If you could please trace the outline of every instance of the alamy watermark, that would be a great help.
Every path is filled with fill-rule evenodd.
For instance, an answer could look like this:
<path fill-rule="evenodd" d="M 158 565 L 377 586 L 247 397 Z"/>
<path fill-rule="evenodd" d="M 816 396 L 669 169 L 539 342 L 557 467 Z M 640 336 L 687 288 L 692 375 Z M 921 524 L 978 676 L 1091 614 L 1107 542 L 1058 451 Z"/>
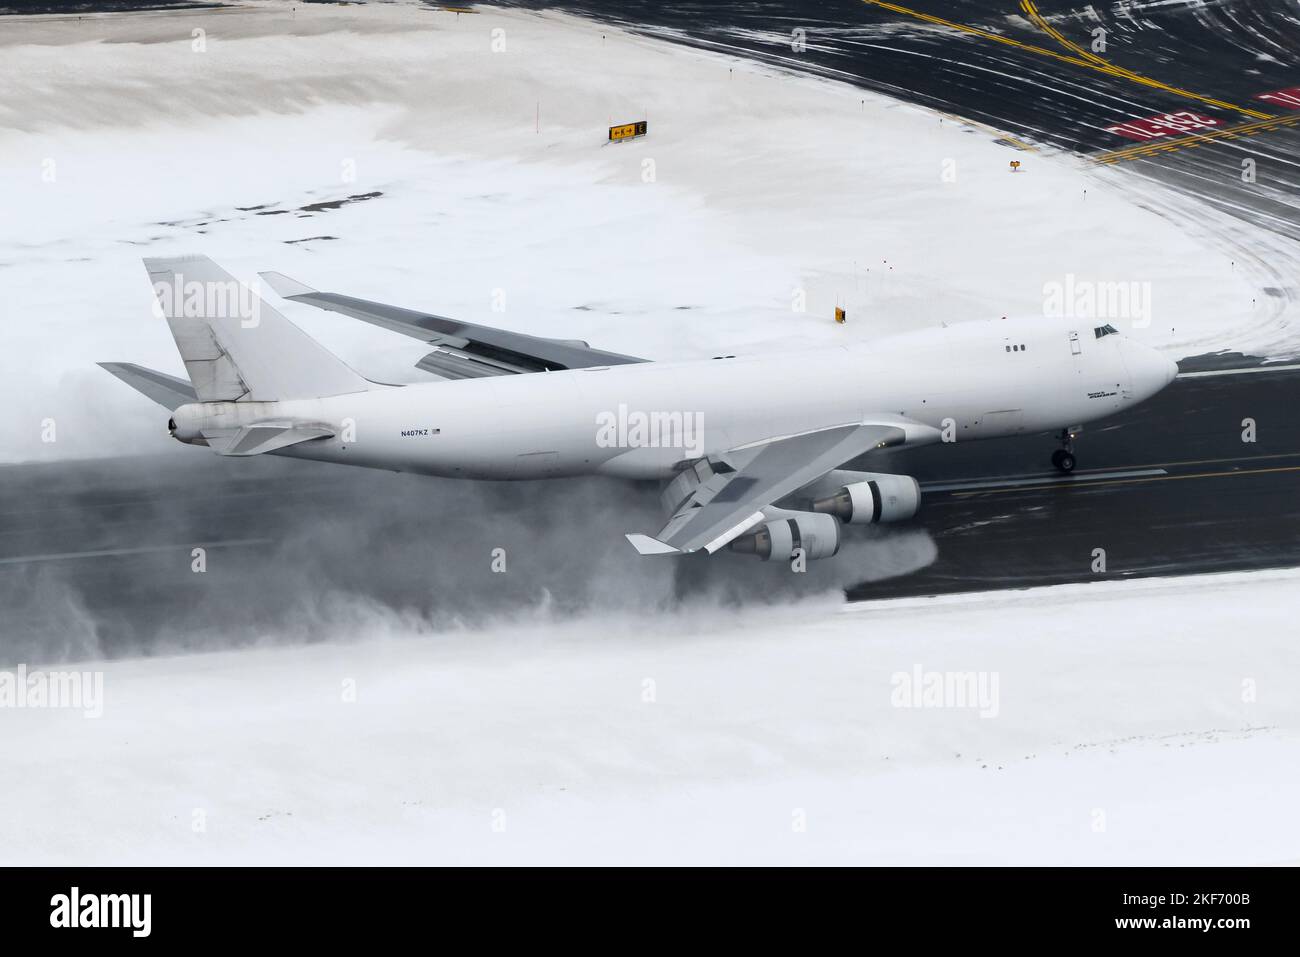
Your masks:
<path fill-rule="evenodd" d="M 626 404 L 620 403 L 616 411 L 601 411 L 596 416 L 596 445 L 601 448 L 668 448 L 681 449 L 687 458 L 698 458 L 704 454 L 704 425 L 702 412 L 672 411 L 663 410 L 647 411 L 629 409 Z"/>
<path fill-rule="evenodd" d="M 150 937 L 152 895 L 148 893 L 83 893 L 78 886 L 72 886 L 67 894 L 55 894 L 50 900 L 51 911 L 49 921 L 52 928 L 116 928 L 129 930 L 134 938 Z"/>
<path fill-rule="evenodd" d="M 1045 316 L 1102 320 L 1117 320 L 1127 322 L 1134 328 L 1144 328 L 1150 325 L 1152 317 L 1152 283 L 1145 281 L 1097 281 L 1081 279 L 1072 273 L 1067 273 L 1063 281 L 1050 280 L 1043 285 L 1043 308 Z"/>
<path fill-rule="evenodd" d="M 14 671 L 0 671 L 0 708 L 23 709 L 62 709 L 81 710 L 86 718 L 100 718 L 103 713 L 103 671 L 28 671 L 26 664 L 19 664 Z"/>
<path fill-rule="evenodd" d="M 977 709 L 981 718 L 996 718 L 999 712 L 999 673 L 983 671 L 925 671 L 921 664 L 915 664 L 911 671 L 894 672 L 890 680 L 892 688 L 890 700 L 894 708 Z"/>
<path fill-rule="evenodd" d="M 178 271 L 172 274 L 169 280 L 161 280 L 152 284 L 155 297 L 155 313 L 158 318 L 174 317 L 217 319 L 237 319 L 244 328 L 255 328 L 260 322 L 261 297 L 254 287 L 236 280 L 186 280 L 184 274 Z"/>

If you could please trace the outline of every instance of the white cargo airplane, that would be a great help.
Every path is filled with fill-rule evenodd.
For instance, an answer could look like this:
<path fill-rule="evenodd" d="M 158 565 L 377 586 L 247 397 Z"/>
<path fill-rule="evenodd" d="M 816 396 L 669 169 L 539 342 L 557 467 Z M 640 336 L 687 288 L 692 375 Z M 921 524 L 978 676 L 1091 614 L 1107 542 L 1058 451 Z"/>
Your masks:
<path fill-rule="evenodd" d="M 376 383 L 359 375 L 204 256 L 144 261 L 191 381 L 125 363 L 102 363 L 106 369 L 170 411 L 169 431 L 176 439 L 232 457 L 269 453 L 435 476 L 522 480 L 591 474 L 662 481 L 666 525 L 654 535 L 626 535 L 641 554 L 713 553 L 724 547 L 770 559 L 830 557 L 838 550 L 841 522 L 866 524 L 910 518 L 919 508 L 919 484 L 909 476 L 844 468 L 883 449 L 1051 431 L 1061 434 L 1052 464 L 1066 473 L 1075 467 L 1071 439 L 1082 425 L 1146 400 L 1174 380 L 1176 363 L 1106 325 L 1064 320 L 975 321 L 872 341 L 769 355 L 657 363 L 593 349 L 583 342 L 539 338 L 311 289 L 278 273 L 261 274 L 278 295 L 413 336 L 436 347 L 416 365 L 445 381 L 399 386 Z"/>

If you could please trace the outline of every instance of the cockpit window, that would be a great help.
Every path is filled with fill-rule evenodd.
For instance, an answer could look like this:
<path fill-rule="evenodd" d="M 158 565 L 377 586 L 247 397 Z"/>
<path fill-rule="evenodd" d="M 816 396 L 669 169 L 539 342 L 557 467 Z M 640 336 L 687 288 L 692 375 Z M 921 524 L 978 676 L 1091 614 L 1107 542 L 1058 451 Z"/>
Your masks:
<path fill-rule="evenodd" d="M 1119 331 L 1109 324 L 1108 324 L 1094 328 L 1094 333 L 1096 338 L 1101 338 L 1108 335 L 1117 335 Z"/>

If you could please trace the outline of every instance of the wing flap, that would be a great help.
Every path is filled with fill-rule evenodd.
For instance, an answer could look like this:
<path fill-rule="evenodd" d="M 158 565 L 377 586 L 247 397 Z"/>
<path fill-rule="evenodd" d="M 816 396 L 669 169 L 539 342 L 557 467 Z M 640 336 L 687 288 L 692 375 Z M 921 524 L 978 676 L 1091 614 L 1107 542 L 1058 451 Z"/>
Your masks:
<path fill-rule="evenodd" d="M 457 350 L 444 348 L 429 353 L 416 363 L 416 368 L 452 379 L 474 378 L 515 374 L 530 370 L 482 359 Z"/>

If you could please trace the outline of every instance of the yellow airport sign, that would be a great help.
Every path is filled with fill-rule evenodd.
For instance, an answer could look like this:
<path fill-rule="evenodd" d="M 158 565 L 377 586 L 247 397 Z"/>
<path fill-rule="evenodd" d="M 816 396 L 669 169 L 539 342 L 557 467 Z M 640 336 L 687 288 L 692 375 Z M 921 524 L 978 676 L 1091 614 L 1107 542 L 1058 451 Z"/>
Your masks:
<path fill-rule="evenodd" d="M 609 141 L 618 141 L 644 135 L 647 133 L 647 121 L 639 121 L 637 122 L 612 126 L 609 129 Z"/>

